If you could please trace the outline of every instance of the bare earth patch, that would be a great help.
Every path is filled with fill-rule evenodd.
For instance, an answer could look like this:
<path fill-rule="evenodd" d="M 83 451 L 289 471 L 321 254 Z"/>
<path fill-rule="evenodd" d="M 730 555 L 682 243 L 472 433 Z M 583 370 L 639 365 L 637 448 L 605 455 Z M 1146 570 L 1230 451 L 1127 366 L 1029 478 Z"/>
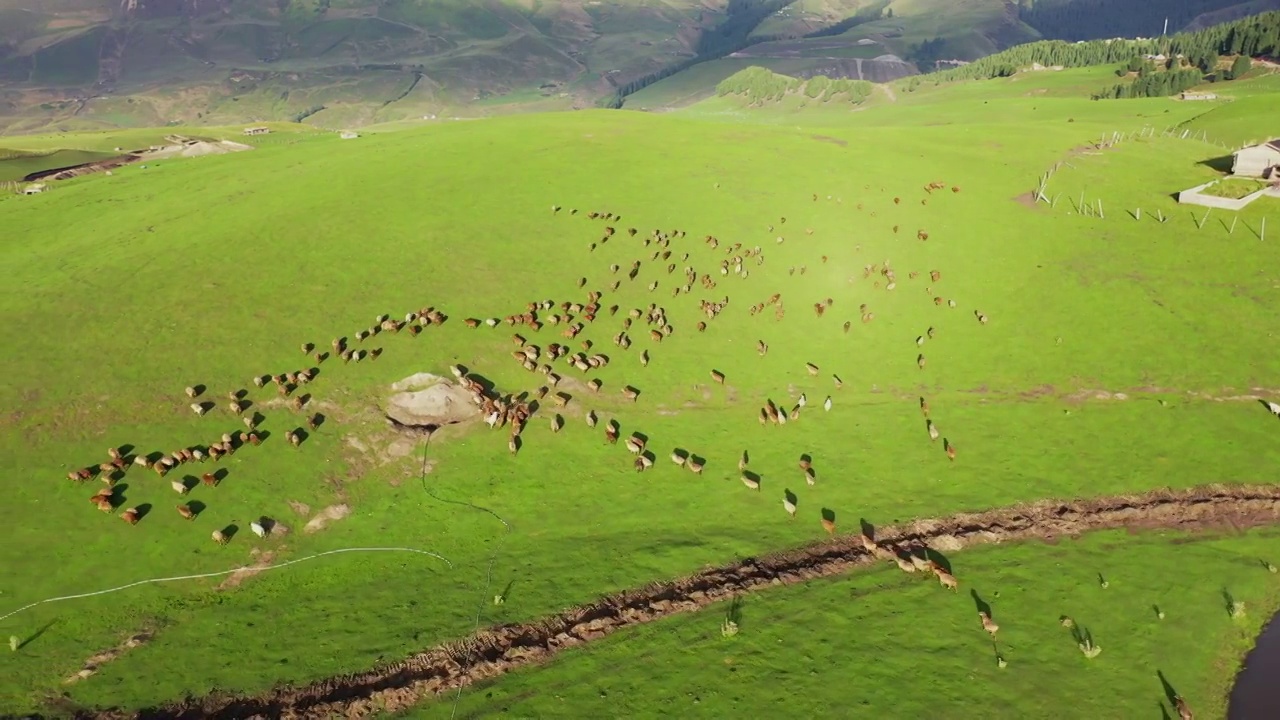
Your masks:
<path fill-rule="evenodd" d="M 299 515 L 305 517 L 309 515 L 311 510 L 309 505 L 299 502 L 290 500 L 288 503 L 292 510 Z"/>
<path fill-rule="evenodd" d="M 237 587 L 247 579 L 256 575 L 271 565 L 275 555 L 272 551 L 261 552 L 255 547 L 250 553 L 258 556 L 250 566 L 238 570 L 227 577 L 216 589 L 220 590 L 231 589 Z"/>
<path fill-rule="evenodd" d="M 848 144 L 847 141 L 828 136 L 820 135 L 812 135 L 811 138 L 818 141 L 831 143 L 845 148 Z"/>
<path fill-rule="evenodd" d="M 328 523 L 332 521 L 336 521 L 347 517 L 350 513 L 350 507 L 344 503 L 327 507 L 322 510 L 305 525 L 304 532 L 309 534 L 317 532 L 325 528 Z"/>
<path fill-rule="evenodd" d="M 151 631 L 145 630 L 131 636 L 122 643 L 110 649 L 92 656 L 86 660 L 83 668 L 64 680 L 64 684 L 71 684 L 87 678 L 95 674 L 102 665 L 116 659 L 129 650 L 141 646 L 150 640 L 152 636 Z"/>
<path fill-rule="evenodd" d="M 840 574 L 876 561 L 857 535 L 843 535 L 824 543 L 707 570 L 685 578 L 623 592 L 530 623 L 497 626 L 370 671 L 333 678 L 302 687 L 279 687 L 255 697 L 238 697 L 221 694 L 132 713 L 102 711 L 98 718 L 233 718 L 256 716 L 303 718 L 357 717 L 402 710 L 420 701 L 526 665 L 543 662 L 564 648 L 581 645 L 624 628 L 700 608 L 750 591 Z M 874 538 L 881 546 L 923 542 L 936 551 L 955 552 L 969 545 L 1052 538 L 1112 528 L 1239 529 L 1280 522 L 1280 486 L 1208 486 L 1182 491 L 1157 491 L 1143 494 L 1069 501 L 1048 500 L 980 513 L 967 513 L 876 529 Z"/>

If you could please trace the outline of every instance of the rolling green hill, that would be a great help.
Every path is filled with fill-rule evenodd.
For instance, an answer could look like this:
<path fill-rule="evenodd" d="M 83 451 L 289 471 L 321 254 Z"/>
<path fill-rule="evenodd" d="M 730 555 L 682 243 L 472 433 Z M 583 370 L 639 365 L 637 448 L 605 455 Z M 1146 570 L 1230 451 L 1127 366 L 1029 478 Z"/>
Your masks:
<path fill-rule="evenodd" d="M 503 712 L 713 716 L 794 706 L 813 716 L 847 697 L 872 716 L 1124 718 L 1168 707 L 1176 691 L 1213 717 L 1260 623 L 1280 606 L 1275 546 L 1278 375 L 1280 198 L 1264 196 L 1239 212 L 1179 205 L 1177 192 L 1221 178 L 1235 144 L 1273 132 L 1279 74 L 1262 62 L 1238 79 L 1206 84 L 1219 98 L 1101 97 L 1152 44 L 1043 42 L 1011 49 L 953 70 L 879 85 L 746 68 L 709 97 L 664 114 L 602 110 L 532 113 L 421 125 L 389 121 L 354 139 L 288 122 L 247 138 L 239 125 L 150 127 L 6 136 L 0 146 L 0 180 L 55 157 L 84 157 L 157 143 L 172 133 L 252 144 L 247 152 L 146 161 L 50 184 L 40 195 L 0 194 L 0 341 L 3 345 L 0 586 L 0 714 L 242 716 L 259 700 L 267 713 L 325 717 L 402 712 L 433 717 Z M 780 558 L 825 560 L 844 578 L 811 583 L 802 563 L 776 592 L 725 573 L 705 592 L 744 594 L 739 635 L 720 631 L 734 607 L 716 606 L 602 642 L 559 638 L 548 618 L 608 597 L 631 597 L 659 616 L 672 609 L 652 584 Z M 916 529 L 957 573 L 959 593 L 864 563 L 863 524 Z M 1273 51 L 1280 14 L 1169 40 L 1185 56 Z M 1106 497 L 1121 528 L 1074 541 L 1067 499 Z M 397 664 L 431 648 L 439 663 L 479 663 L 478 685 L 440 685 Z M 991 543 L 1028 528 L 1058 544 L 965 548 L 958 535 Z M 394 411 L 422 388 L 447 396 L 415 423 Z M 527 424 L 485 425 L 494 402 L 527 405 Z M 1106 652 L 1088 658 L 1059 615 L 1073 615 Z M 974 611 L 992 604 L 1002 633 L 990 646 Z M 468 655 L 505 632 L 511 656 Z M 547 667 L 523 667 L 531 657 L 586 643 Z M 1160 507 L 1163 488 L 1202 493 Z M 286 102 L 260 86 L 254 103 Z M 1253 515 L 1233 511 L 1251 491 Z"/>
<path fill-rule="evenodd" d="M 1273 483 L 1275 420 L 1258 401 L 1278 396 L 1276 243 L 1258 241 L 1277 201 L 1265 197 L 1238 214 L 1190 212 L 1171 195 L 1220 176 L 1219 132 L 1265 134 L 1275 87 L 1263 69 L 1240 82 L 1239 101 L 1264 98 L 1243 113 L 1160 97 L 1091 101 L 1094 87 L 1116 82 L 1113 64 L 985 78 L 957 74 L 915 88 L 826 96 L 822 81 L 786 86 L 783 103 L 750 98 L 750 86 L 665 115 L 597 110 L 530 114 L 373 133 L 351 140 L 281 125 L 249 152 L 138 164 L 54 184 L 40 196 L 0 195 L 0 302 L 6 358 L 0 462 L 4 488 L 0 631 L 17 639 L 0 675 L 0 714 L 155 706 L 212 692 L 256 693 L 369 668 L 495 624 L 528 622 L 624 589 L 821 540 L 825 518 L 839 539 L 865 518 L 884 524 L 1051 498 L 1138 494 L 1157 488 Z M 1070 698 L 1026 692 L 1025 676 L 1083 685 L 1113 657 L 1144 664 L 1160 638 L 1136 612 L 1146 593 L 1117 604 L 1088 600 L 1090 624 L 1108 628 L 1101 659 L 1022 649 L 1057 632 L 1010 613 L 1011 667 L 972 679 L 950 666 L 946 691 L 998 716 L 1003 697 L 1027 697 L 1026 713 Z M 508 433 L 472 418 L 424 437 L 386 422 L 392 385 L 423 371 L 448 378 L 459 364 L 498 394 L 541 399 L 512 453 Z M 117 473 L 108 515 L 86 501 L 106 483 L 71 481 L 67 473 L 109 461 L 108 448 L 151 458 L 218 443 L 231 433 L 234 456 L 180 464 L 164 477 L 134 464 Z M 1254 614 L 1275 608 L 1274 576 L 1242 565 L 1224 573 L 1208 551 L 1182 567 L 1200 591 L 1228 581 Z M 920 586 L 885 604 L 903 617 L 938 616 L 942 645 L 974 654 L 955 619 L 972 611 Z M 1196 707 L 1213 707 L 1239 659 L 1204 646 L 1177 665 Z M 163 128 L 5 139 L 13 151 L 98 150 L 164 135 Z M 1172 629 L 1221 620 L 1210 592 L 1181 604 Z M 1158 590 L 1146 560 L 1162 556 L 1138 543 L 1115 572 Z M 991 549 L 960 582 L 1001 586 L 1003 550 Z M 1127 692 L 1156 671 L 1149 664 L 1108 675 L 1105 692 Z M 790 638 L 780 609 L 770 634 L 742 625 L 747 645 Z M 398 321 L 427 306 L 448 316 L 414 334 Z M 249 442 L 230 395 L 249 401 L 261 446 Z M 318 367 L 305 388 L 252 381 Z M 878 645 L 886 669 L 914 668 L 917 656 Z M 639 473 L 622 439 L 635 436 L 656 465 Z M 1010 556 L 1032 568 L 1051 567 L 1053 555 L 1025 548 Z M 921 622 L 895 626 L 912 648 L 933 632 Z M 776 600 L 778 607 L 832 602 L 797 590 Z M 793 661 L 813 641 L 813 619 L 801 619 Z M 346 362 L 330 353 L 335 337 L 368 354 Z M 771 677 L 772 660 L 754 655 L 743 677 Z M 668 460 L 674 450 L 703 460 L 701 475 Z M 789 416 L 785 426 L 759 419 L 770 401 Z M 529 372 L 511 353 L 535 345 L 539 359 Z M 582 672 L 573 665 L 548 672 L 551 685 Z M 655 700 L 634 694 L 636 712 L 662 712 Z M 567 363 L 579 351 L 601 366 L 584 371 Z M 242 139 L 235 127 L 202 131 L 213 139 Z M 549 359 L 551 343 L 567 345 L 569 357 Z M 132 507 L 142 516 L 135 527 L 117 517 Z M 616 445 L 603 432 L 611 420 L 622 428 Z M 712 651 L 693 643 L 681 664 Z M 1215 634 L 1223 653 L 1243 641 Z M 661 659 L 664 647 L 627 645 Z M 1127 650 L 1112 638 L 1141 634 Z M 478 712 L 490 699 L 463 695 Z M 265 516 L 272 533 L 250 532 Z"/>

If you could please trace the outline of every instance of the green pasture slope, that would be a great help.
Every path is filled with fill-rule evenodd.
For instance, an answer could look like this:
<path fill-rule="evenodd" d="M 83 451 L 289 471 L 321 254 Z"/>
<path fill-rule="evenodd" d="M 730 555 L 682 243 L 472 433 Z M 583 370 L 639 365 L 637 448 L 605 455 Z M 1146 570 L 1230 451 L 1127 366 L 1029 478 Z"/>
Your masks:
<path fill-rule="evenodd" d="M 1107 531 L 1051 544 L 1031 543 L 967 550 L 950 558 L 962 578 L 957 596 L 939 587 L 932 575 L 906 575 L 890 563 L 837 578 L 748 595 L 739 601 L 624 631 L 595 644 L 569 650 L 546 666 L 526 669 L 463 693 L 456 706 L 453 695 L 401 715 L 411 718 L 476 717 L 503 714 L 515 717 L 726 717 L 746 713 L 759 717 L 969 718 L 978 715 L 1006 718 L 1159 717 L 1157 705 L 1176 716 L 1160 678 L 1187 701 L 1197 717 L 1223 717 L 1231 673 L 1280 599 L 1280 580 L 1264 568 L 1280 547 L 1280 533 L 1271 529 L 1223 537 Z M 1090 660 L 1079 649 L 1072 630 L 1089 634 L 1102 653 Z M 999 627 L 994 645 L 976 614 L 984 603 Z M 720 624 L 731 616 L 738 625 L 738 635 L 724 638 Z M 1244 614 L 1233 617 L 1228 607 L 1243 602 Z M 1063 615 L 1072 619 L 1074 629 L 1062 626 Z"/>
<path fill-rule="evenodd" d="M 1254 202 L 1231 235 L 1213 216 L 1200 231 L 1170 194 L 1213 177 L 1218 145 L 1163 137 L 1135 139 L 1096 154 L 1084 147 L 1104 134 L 1186 122 L 1205 109 L 1165 99 L 1100 102 L 1021 95 L 1043 76 L 1028 76 L 1017 95 L 994 83 L 854 112 L 716 117 L 591 111 L 456 122 L 335 142 L 263 143 L 255 152 L 177 160 L 59 183 L 42 196 L 0 198 L 1 340 L 6 348 L 0 468 L 3 479 L 0 616 L 45 599 L 352 548 L 399 547 L 433 552 L 336 553 L 262 573 L 221 591 L 222 577 L 143 585 L 118 593 L 42 604 L 0 620 L 0 634 L 19 638 L 20 650 L 0 655 L 0 713 L 63 712 L 74 706 L 143 706 L 218 689 L 248 692 L 367 667 L 493 623 L 527 620 L 617 590 L 821 538 L 820 510 L 833 510 L 843 531 L 861 516 L 880 523 L 1033 500 L 1271 479 L 1279 455 L 1273 418 L 1249 396 L 1280 372 L 1270 336 L 1280 329 L 1276 244 L 1253 235 L 1267 215 L 1280 233 L 1274 200 Z M 533 300 L 580 301 L 594 288 L 608 309 L 581 334 L 610 358 L 598 397 L 564 366 L 567 427 L 553 435 L 547 407 L 534 416 L 514 457 L 503 433 L 476 426 L 446 428 L 425 446 L 390 432 L 379 410 L 392 381 L 461 363 L 512 393 L 543 384 L 512 361 L 511 327 L 468 329 L 462 319 L 509 316 Z M 134 469 L 120 482 L 121 507 L 151 507 L 137 527 L 97 512 L 86 500 L 102 483 L 71 484 L 68 470 L 104 461 L 111 446 L 170 452 L 243 427 L 225 407 L 227 392 L 246 387 L 270 437 L 222 462 L 227 477 L 180 500 L 168 479 L 209 471 L 184 465 L 165 479 Z M 249 378 L 312 366 L 299 344 L 321 345 L 428 304 L 450 314 L 445 326 L 364 341 L 386 351 L 374 362 L 327 361 L 306 392 L 328 420 L 296 450 L 283 437 L 303 421 Z M 649 437 L 658 466 L 637 476 L 628 453 L 582 422 L 587 408 Z M 611 345 L 627 309 L 662 304 L 676 332 L 657 344 L 639 322 L 628 352 Z M 755 416 L 768 397 L 789 408 L 805 392 L 810 405 L 786 427 L 760 427 Z M 717 270 L 735 242 L 764 251 L 746 279 Z M 67 685 L 88 659 L 142 631 L 151 638 Z M 1072 161 L 1049 182 L 1057 207 L 1017 202 L 1060 159 Z M 639 239 L 655 229 L 688 231 L 662 262 Z M 929 441 L 917 404 L 924 395 L 957 460 Z M 764 480 L 759 494 L 743 488 L 734 462 L 745 449 Z M 674 447 L 708 458 L 701 478 L 666 461 Z M 218 408 L 197 418 L 182 388 L 201 383 Z M 311 534 L 302 529 L 322 509 L 343 503 L 351 514 Z M 671 296 L 685 265 L 718 285 Z M 1070 200 L 1082 193 L 1107 204 L 1105 219 L 1074 214 Z M 265 540 L 248 533 L 248 523 L 266 514 L 290 529 Z M 729 306 L 700 333 L 698 301 L 728 298 Z M 862 268 L 888 261 L 898 274 L 894 291 Z M 540 346 L 563 341 L 560 325 L 521 333 Z M 799 519 L 789 522 L 779 502 L 788 488 L 800 495 Z M 818 484 L 806 487 L 795 460 L 813 454 Z M 785 318 L 748 309 L 781 292 Z M 204 508 L 190 523 L 173 509 L 182 500 Z M 235 525 L 230 545 L 215 546 L 210 532 Z M 637 280 L 608 270 L 642 260 Z M 613 224 L 586 219 L 589 210 L 622 214 Z M 634 404 L 618 392 L 626 384 L 642 390 Z M 606 223 L 619 232 L 600 245 Z"/>

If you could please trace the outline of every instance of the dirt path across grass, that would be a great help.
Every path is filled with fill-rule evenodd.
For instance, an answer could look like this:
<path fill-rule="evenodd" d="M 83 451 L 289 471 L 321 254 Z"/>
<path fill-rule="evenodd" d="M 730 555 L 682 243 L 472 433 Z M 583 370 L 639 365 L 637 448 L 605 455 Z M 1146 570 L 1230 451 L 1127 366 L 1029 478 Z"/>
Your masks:
<path fill-rule="evenodd" d="M 378 711 L 397 711 L 428 698 L 503 674 L 520 666 L 542 662 L 563 649 L 595 640 L 621 629 L 700 608 L 745 592 L 835 575 L 875 562 L 858 539 L 858 521 L 841 517 L 841 530 L 846 533 L 828 542 L 708 570 L 683 578 L 627 591 L 526 624 L 498 626 L 366 672 L 331 678 L 301 687 L 280 687 L 256 696 L 213 695 L 137 712 L 101 711 L 93 717 L 183 719 L 273 717 L 304 718 L 359 717 Z M 950 553 L 975 544 L 1054 538 L 1103 529 L 1238 529 L 1280 523 L 1280 485 L 1213 486 L 1180 491 L 1155 491 L 1144 494 L 1070 501 L 1046 501 L 977 513 L 966 513 L 873 530 L 878 543 L 923 541 L 939 553 Z M 955 571 L 961 586 L 966 581 L 962 566 Z"/>

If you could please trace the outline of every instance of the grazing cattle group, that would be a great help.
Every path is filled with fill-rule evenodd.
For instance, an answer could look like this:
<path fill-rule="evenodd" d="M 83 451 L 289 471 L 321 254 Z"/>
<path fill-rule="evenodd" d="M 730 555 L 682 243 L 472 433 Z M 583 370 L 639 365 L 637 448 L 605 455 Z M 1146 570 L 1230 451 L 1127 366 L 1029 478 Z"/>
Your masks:
<path fill-rule="evenodd" d="M 603 379 L 589 376 L 611 365 L 612 355 L 596 351 L 583 334 L 606 318 L 619 325 L 611 340 L 621 353 L 630 352 L 636 337 L 648 339 L 649 347 L 639 350 L 640 367 L 648 368 L 657 349 L 678 333 L 666 308 L 654 301 L 626 308 L 621 304 L 604 305 L 605 291 L 587 289 L 592 281 L 584 275 L 574 283 L 584 296 L 560 300 L 534 299 L 506 317 L 468 317 L 462 321 L 469 332 L 506 326 L 519 331 L 511 335 L 515 363 L 542 381 L 531 392 L 503 393 L 459 364 L 449 367 L 458 385 L 468 392 L 489 428 L 509 428 L 508 449 L 514 456 L 520 452 L 527 423 L 548 398 L 559 411 L 576 412 L 584 397 L 617 398 L 636 404 L 643 394 L 638 386 L 620 383 L 614 395 L 602 395 Z M 354 334 L 354 341 L 334 337 L 328 351 L 319 352 L 311 341 L 298 345 L 311 366 L 289 372 L 253 376 L 251 385 L 259 391 L 274 385 L 276 399 L 254 399 L 242 388 L 226 393 L 226 411 L 242 420 L 246 430 L 224 434 L 211 444 L 186 447 L 171 453 L 131 454 L 113 447 L 110 462 L 71 471 L 68 478 L 80 482 L 99 474 L 108 486 L 91 498 L 95 506 L 107 513 L 125 504 L 111 489 L 130 467 L 153 467 L 160 477 L 186 463 L 217 463 L 248 445 L 259 446 L 269 434 L 258 429 L 265 420 L 255 409 L 275 404 L 304 415 L 306 427 L 283 428 L 281 435 L 293 448 L 302 448 L 323 417 L 308 411 L 313 398 L 298 390 L 318 378 L 321 364 L 333 356 L 347 363 L 379 359 L 384 349 L 369 342 L 382 335 L 418 336 L 424 329 L 445 324 L 449 317 L 433 306 L 405 314 L 402 321 L 383 314 Z M 708 235 L 703 238 L 704 252 L 721 254 L 711 267 L 698 268 L 684 248 L 672 249 L 688 235 L 680 229 L 616 232 L 622 217 L 612 212 L 586 213 L 590 220 L 608 222 L 591 248 L 618 242 L 648 248 L 628 265 L 610 264 L 609 273 L 625 277 L 613 281 L 610 292 L 638 279 L 646 263 L 672 285 L 672 299 L 693 303 L 700 317 L 695 326 L 699 333 L 707 332 L 731 305 L 729 293 L 695 300 L 689 296 L 717 291 L 716 269 L 722 281 L 750 279 L 750 267 L 766 266 L 766 254 L 760 245 L 749 247 Z M 945 588 L 956 589 L 956 578 L 926 555 L 921 559 L 904 549 L 879 547 L 864 534 L 869 551 L 912 569 L 930 569 Z M 767 399 L 757 413 L 761 425 L 797 423 L 808 400 L 802 393 L 796 402 Z M 653 470 L 655 458 L 646 435 L 634 431 L 624 441 L 636 473 Z M 863 275 L 875 290 L 895 291 L 898 270 L 887 260 L 864 266 Z M 171 480 L 172 489 L 184 498 L 201 485 L 217 493 L 227 473 L 205 473 L 195 482 Z M 675 467 L 701 476 L 709 460 L 678 447 L 669 453 Z M 760 317 L 772 305 L 775 323 L 786 319 L 786 303 L 781 292 L 772 292 L 767 299 L 749 307 L 748 315 Z M 191 385 L 184 390 L 192 411 L 203 418 L 216 409 L 202 385 Z M 837 313 L 834 297 L 809 298 L 819 323 Z M 741 481 L 749 490 L 761 491 L 762 476 L 748 470 L 746 454 L 739 465 Z M 202 502 L 177 505 L 179 516 L 192 521 L 209 511 Z M 616 444 L 623 434 L 618 418 L 604 422 L 605 443 Z M 800 468 L 807 487 L 817 486 L 818 475 L 810 457 L 803 457 Z M 941 437 L 923 397 L 919 400 L 930 442 Z M 123 509 L 120 518 L 137 525 L 146 513 L 135 506 Z M 255 535 L 266 538 L 273 523 L 265 518 L 250 524 Z M 558 411 L 547 420 L 552 434 L 561 433 L 567 422 Z M 534 340 L 548 326 L 555 327 L 559 340 L 542 345 Z M 862 324 L 872 324 L 877 314 L 865 302 L 857 308 Z M 821 525 L 828 536 L 835 537 L 835 516 L 824 512 Z M 798 514 L 798 499 L 788 492 L 783 509 L 793 518 Z M 727 374 L 719 368 L 707 368 L 713 384 L 726 386 Z M 934 295 L 932 284 L 923 291 L 938 305 L 956 306 L 956 301 Z M 212 539 L 222 546 L 232 539 L 233 530 L 214 530 Z M 595 428 L 601 417 L 593 408 L 583 408 L 588 427 Z M 806 375 L 817 378 L 823 371 L 816 362 L 803 362 Z M 935 337 L 933 326 L 915 339 L 918 349 Z M 768 355 L 769 343 L 759 338 L 753 346 L 760 357 Z M 947 458 L 956 460 L 955 445 L 942 437 Z M 655 292 L 660 280 L 634 283 Z M 806 275 L 807 265 L 791 266 L 790 274 Z M 839 374 L 829 374 L 837 391 L 844 386 Z M 930 283 L 941 283 L 941 272 L 929 270 Z M 829 413 L 834 403 L 829 394 L 821 405 Z M 917 367 L 926 370 L 925 354 L 917 354 Z M 842 331 L 850 333 L 853 322 L 843 318 Z M 987 315 L 973 311 L 980 324 L 987 325 Z M 927 193 L 945 187 L 940 183 L 929 183 Z M 906 273 L 907 280 L 917 280 L 920 270 Z M 918 239 L 929 240 L 929 233 L 920 228 Z M 592 394 L 579 397 L 580 388 Z"/>
<path fill-rule="evenodd" d="M 106 486 L 89 499 L 101 512 L 112 513 L 125 503 L 123 496 L 117 494 L 117 484 L 132 468 L 151 469 L 161 478 L 185 464 L 219 462 L 247 445 L 260 446 L 267 434 L 257 430 L 266 418 L 253 409 L 257 406 L 244 388 L 227 392 L 226 407 L 229 413 L 240 418 L 247 430 L 222 433 L 219 438 L 209 443 L 183 447 L 171 452 L 140 453 L 130 446 L 108 448 L 108 461 L 71 470 L 66 477 L 77 484 L 98 477 Z M 279 399 L 255 401 L 265 408 L 274 402 L 303 415 L 307 430 L 295 426 L 282 432 L 285 439 L 294 448 L 303 447 L 308 431 L 315 432 L 325 421 L 323 414 L 305 411 L 312 401 L 310 394 L 297 394 L 300 387 L 310 384 L 320 373 L 318 365 L 278 374 L 256 375 L 250 380 L 253 387 L 260 390 L 274 384 Z M 423 328 L 443 324 L 448 317 L 432 306 L 408 313 L 402 322 L 380 314 L 372 326 L 354 334 L 358 343 L 384 332 L 395 334 L 407 329 L 410 336 L 416 337 Z M 228 473 L 225 469 L 170 481 L 171 490 L 185 497 L 199 484 L 211 489 L 217 488 Z M 351 348 L 345 338 L 334 338 L 331 351 L 346 362 L 378 359 L 383 348 Z M 183 389 L 191 410 L 199 417 L 207 417 L 216 407 L 216 403 L 205 399 L 207 388 L 203 385 L 191 385 Z M 150 505 L 145 503 L 123 509 L 119 517 L 131 525 L 137 525 L 148 513 Z M 204 503 L 184 503 L 175 507 L 179 516 L 193 521 L 207 509 Z M 301 343 L 301 353 L 319 364 L 331 357 L 331 352 L 316 352 L 314 343 Z M 249 524 L 259 538 L 268 537 L 275 522 L 265 516 Z M 225 545 L 233 538 L 234 525 L 211 533 L 215 543 Z M 130 493 L 146 491 L 142 482 L 130 487 Z"/>

